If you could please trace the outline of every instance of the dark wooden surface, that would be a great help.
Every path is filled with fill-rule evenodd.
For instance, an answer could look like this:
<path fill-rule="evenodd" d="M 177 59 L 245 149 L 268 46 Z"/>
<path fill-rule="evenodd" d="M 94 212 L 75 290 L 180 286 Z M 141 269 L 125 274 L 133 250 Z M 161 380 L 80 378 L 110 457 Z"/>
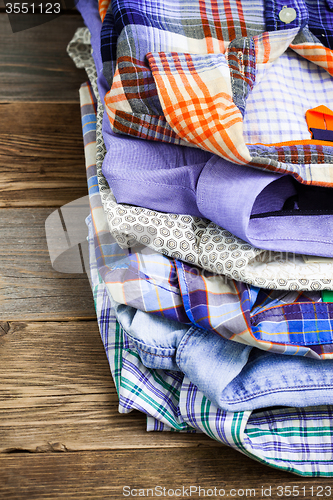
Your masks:
<path fill-rule="evenodd" d="M 64 205 L 72 200 L 87 195 L 87 186 L 84 166 L 84 157 L 80 115 L 77 103 L 62 103 L 0 102 L 0 207 L 53 207 Z"/>
<path fill-rule="evenodd" d="M 54 321 L 91 319 L 95 318 L 94 307 L 89 282 L 84 274 L 71 274 L 59 273 L 52 268 L 47 247 L 45 235 L 45 221 L 54 209 L 48 208 L 28 208 L 5 208 L 0 210 L 0 229 L 1 233 L 0 244 L 1 265 L 0 274 L 0 320 L 4 321 L 19 320 L 43 320 Z"/>
<path fill-rule="evenodd" d="M 87 79 L 83 70 L 77 70 L 66 53 L 66 47 L 76 28 L 83 25 L 80 16 L 72 11 L 51 22 L 13 34 L 3 9 L 0 14 L 0 365 L 0 499 L 124 499 L 123 487 L 139 488 L 186 488 L 177 498 L 188 498 L 188 487 L 225 489 L 226 497 L 241 498 L 254 497 L 246 489 L 254 489 L 256 498 L 263 498 L 262 489 L 272 488 L 271 498 L 286 498 L 277 494 L 277 485 L 306 487 L 331 484 L 330 480 L 306 479 L 266 467 L 202 435 L 189 435 L 174 433 L 146 433 L 145 416 L 137 411 L 124 415 L 118 414 L 116 393 L 98 330 L 89 283 L 84 274 L 61 274 L 53 270 L 49 261 L 44 228 L 45 220 L 55 208 L 87 194 L 78 93 L 79 85 Z M 314 497 L 308 489 L 299 497 L 309 499 Z M 202 498 L 193 489 L 190 498 Z"/>
<path fill-rule="evenodd" d="M 118 500 L 126 497 L 122 494 L 127 491 L 124 487 L 136 490 L 130 498 L 139 497 L 141 489 L 146 491 L 157 486 L 167 491 L 171 489 L 176 490 L 174 498 L 190 498 L 189 494 L 192 486 L 191 498 L 204 498 L 203 493 L 195 492 L 194 488 L 209 490 L 225 491 L 224 498 L 288 498 L 277 496 L 278 486 L 285 484 L 292 488 L 297 485 L 301 494 L 303 486 L 310 491 L 308 486 L 313 486 L 316 493 L 316 485 L 328 485 L 329 481 L 307 480 L 281 472 L 278 478 L 275 471 L 250 460 L 240 459 L 237 451 L 224 447 L 217 448 L 202 447 L 194 449 L 146 449 L 85 452 L 75 453 L 76 462 L 69 453 L 21 454 L 19 462 L 13 453 L 6 459 L 0 456 L 0 477 L 5 485 L 3 489 L 6 499 L 23 498 L 28 500 L 37 498 L 54 499 L 106 499 Z M 272 495 L 263 497 L 262 490 L 268 492 L 271 487 Z M 17 497 L 13 494 L 14 489 L 20 490 L 21 496 Z M 222 491 L 220 495 L 211 495 L 205 498 L 222 498 Z M 146 493 L 146 498 L 157 498 L 162 497 Z M 298 498 L 314 498 L 307 495 Z M 188 494 L 180 495 L 184 489 Z"/>
<path fill-rule="evenodd" d="M 23 18 L 21 27 L 22 31 L 12 33 L 7 14 L 0 14 L 0 51 L 1 97 L 2 102 L 27 102 L 31 101 L 40 102 L 78 102 L 78 88 L 85 76 L 83 70 L 77 70 L 66 52 L 66 47 L 76 28 L 84 24 L 78 15 L 69 15 L 65 14 L 54 20 L 32 28 L 24 29 L 30 26 L 29 16 L 34 14 L 27 14 Z"/>

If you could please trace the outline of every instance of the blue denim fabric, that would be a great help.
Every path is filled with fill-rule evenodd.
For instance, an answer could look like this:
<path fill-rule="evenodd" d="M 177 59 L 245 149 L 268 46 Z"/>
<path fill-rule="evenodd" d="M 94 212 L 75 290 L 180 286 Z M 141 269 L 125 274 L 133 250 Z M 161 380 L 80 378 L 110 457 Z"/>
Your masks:
<path fill-rule="evenodd" d="M 287 406 L 300 407 L 327 404 L 333 400 L 333 360 L 320 360 L 305 357 L 284 355 L 269 353 L 242 343 L 227 339 L 211 331 L 195 326 L 164 318 L 153 313 L 148 313 L 127 305 L 115 302 L 108 288 L 111 302 L 114 306 L 117 319 L 135 345 L 143 363 L 147 368 L 179 371 L 185 374 L 216 406 L 229 411 L 244 411 L 273 406 Z M 88 216 L 89 238 L 94 242 L 94 230 Z M 254 289 L 251 301 L 255 300 L 257 290 Z"/>
<path fill-rule="evenodd" d="M 216 406 L 228 411 L 243 411 L 274 406 L 287 406 L 300 407 L 327 404 L 333 400 L 333 360 L 322 361 L 303 357 L 267 353 L 262 350 L 227 340 L 212 332 L 195 327 L 191 327 L 137 310 L 129 306 L 115 303 L 109 296 L 115 307 L 117 318 L 129 337 L 136 346 L 142 362 L 148 368 L 182 371 Z"/>
<path fill-rule="evenodd" d="M 181 371 L 209 397 L 215 395 L 214 401 L 216 401 L 216 395 L 222 392 L 225 388 L 241 371 L 246 364 L 251 347 L 227 340 L 211 332 L 192 326 L 183 325 L 175 321 L 168 320 L 140 311 L 128 306 L 115 303 L 110 296 L 110 300 L 114 303 L 117 319 L 136 346 L 144 365 L 149 368 Z"/>

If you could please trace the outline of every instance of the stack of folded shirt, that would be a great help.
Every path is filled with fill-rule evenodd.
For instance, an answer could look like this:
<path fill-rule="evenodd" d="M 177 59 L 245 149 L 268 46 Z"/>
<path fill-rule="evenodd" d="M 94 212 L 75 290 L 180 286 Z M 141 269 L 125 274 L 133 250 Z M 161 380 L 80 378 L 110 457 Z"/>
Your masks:
<path fill-rule="evenodd" d="M 323 0 L 284 2 L 257 2 L 118 0 L 79 0 L 78 7 L 88 28 L 78 30 L 67 49 L 77 65 L 86 69 L 90 82 L 81 86 L 80 95 L 91 213 L 88 218 L 90 270 L 99 327 L 119 396 L 119 411 L 124 413 L 137 409 L 147 414 L 147 430 L 202 432 L 265 464 L 306 476 L 333 476 L 333 422 L 333 303 L 330 295 L 333 288 L 333 196 L 333 111 L 328 108 L 333 98 L 333 21 L 330 4 Z"/>

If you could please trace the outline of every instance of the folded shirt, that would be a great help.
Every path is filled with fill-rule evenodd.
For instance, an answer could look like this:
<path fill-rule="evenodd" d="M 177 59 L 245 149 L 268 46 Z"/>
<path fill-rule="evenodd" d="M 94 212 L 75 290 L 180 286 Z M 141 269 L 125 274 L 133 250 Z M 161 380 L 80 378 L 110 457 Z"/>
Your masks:
<path fill-rule="evenodd" d="M 207 220 L 185 215 L 159 212 L 141 207 L 117 203 L 113 193 L 109 190 L 106 212 L 110 230 L 119 245 L 123 248 L 133 247 L 138 244 L 143 244 L 160 253 L 193 264 L 206 270 L 261 287 L 279 289 L 308 290 L 316 290 L 333 289 L 333 260 L 329 258 L 321 258 L 288 252 L 269 251 L 257 248 L 238 238 L 230 232 Z"/>
<path fill-rule="evenodd" d="M 80 30 L 69 46 L 69 51 L 78 66 L 86 67 L 98 100 L 99 112 L 97 122 L 97 138 L 99 150 L 97 161 L 97 178 L 93 175 L 88 183 L 95 189 L 98 183 L 101 189 L 104 208 L 107 216 L 110 230 L 121 247 L 132 247 L 138 242 L 164 254 L 192 263 L 217 274 L 224 274 L 229 277 L 262 287 L 279 289 L 312 290 L 332 289 L 333 285 L 333 261 L 319 262 L 314 259 L 306 260 L 300 255 L 272 251 L 268 252 L 251 246 L 215 224 L 207 220 L 185 215 L 162 213 L 141 208 L 117 204 L 112 192 L 108 186 L 100 169 L 105 157 L 105 149 L 101 131 L 103 111 L 96 83 L 97 77 L 95 68 L 90 55 L 90 46 L 87 42 L 87 32 Z M 93 54 L 98 54 L 96 46 Z M 103 81 L 99 78 L 98 85 Z"/>
<path fill-rule="evenodd" d="M 118 202 L 138 205 L 157 210 L 206 217 L 238 237 L 254 246 L 271 250 L 327 256 L 333 256 L 331 233 L 333 203 L 329 188 L 302 185 L 293 181 L 292 177 L 270 172 L 265 172 L 232 163 L 215 155 L 196 149 L 167 144 L 146 142 L 119 136 L 111 133 L 108 122 L 103 120 L 103 132 L 106 148 L 110 151 L 104 159 L 103 170 Z M 93 42 L 96 46 L 93 53 L 96 61 L 97 68 L 101 68 L 97 42 L 96 42 L 98 19 L 92 15 L 88 15 L 89 9 L 93 10 L 92 4 L 88 4 L 87 9 L 86 22 L 93 27 Z M 327 90 L 327 82 L 321 81 L 320 88 Z M 329 157 L 325 157 L 324 168 L 329 165 Z M 105 84 L 100 97 L 104 98 Z M 318 95 L 318 91 L 310 94 Z M 312 175 L 311 182 L 315 182 Z M 109 30 L 113 29 L 110 23 Z"/>
<path fill-rule="evenodd" d="M 332 186 L 332 147 L 329 141 L 312 139 L 304 116 L 308 110 L 321 105 L 330 106 L 333 90 L 331 61 L 333 44 L 333 22 L 329 3 L 324 0 L 293 0 L 286 5 L 282 2 L 253 2 L 246 0 L 241 2 L 183 1 L 169 2 L 118 0 L 110 4 L 105 16 L 101 33 L 101 48 L 104 72 L 111 88 L 105 97 L 106 108 L 113 130 L 119 133 L 147 139 L 185 145 L 190 144 L 218 155 L 231 162 L 291 174 L 305 183 Z"/>
<path fill-rule="evenodd" d="M 269 250 L 317 255 L 333 257 L 333 203 L 332 188 L 319 188 L 315 186 L 306 186 L 295 182 L 290 175 L 284 176 L 236 165 L 215 155 L 204 163 L 195 164 L 189 159 L 178 164 L 174 155 L 170 158 L 167 150 L 158 154 L 154 151 L 155 145 L 147 148 L 143 142 L 127 144 L 112 135 L 106 142 L 111 158 L 106 160 L 103 165 L 103 172 L 111 187 L 118 203 L 142 206 L 155 210 L 205 217 L 251 245 Z"/>
<path fill-rule="evenodd" d="M 157 315 L 186 324 L 192 324 L 217 333 L 224 337 L 275 352 L 303 355 L 324 359 L 331 357 L 332 345 L 331 311 L 333 304 L 321 302 L 321 295 L 317 292 L 306 293 L 292 292 L 288 293 L 255 288 L 233 280 L 227 280 L 222 277 L 202 272 L 196 268 L 168 258 L 144 247 L 134 252 L 122 250 L 111 236 L 101 204 L 96 178 L 96 168 L 90 154 L 96 152 L 92 115 L 94 103 L 91 90 L 86 86 L 82 91 L 85 97 L 82 115 L 84 128 L 89 125 L 87 133 L 84 137 L 86 145 L 88 182 L 94 225 L 96 250 L 100 272 L 108 285 L 114 300 Z"/>
<path fill-rule="evenodd" d="M 222 410 L 214 405 L 192 381 L 180 372 L 164 369 L 146 369 L 140 358 L 141 353 L 126 331 L 118 322 L 104 283 L 98 273 L 94 252 L 90 252 L 90 272 L 97 317 L 102 340 L 104 345 L 119 398 L 119 413 L 128 413 L 135 409 L 147 415 L 147 431 L 203 432 L 212 438 L 266 465 L 307 477 L 324 477 L 333 476 L 333 466 L 331 456 L 333 444 L 332 426 L 328 424 L 333 418 L 333 407 L 329 405 L 295 408 L 291 407 L 263 409 L 256 412 L 246 411 L 234 412 Z"/>

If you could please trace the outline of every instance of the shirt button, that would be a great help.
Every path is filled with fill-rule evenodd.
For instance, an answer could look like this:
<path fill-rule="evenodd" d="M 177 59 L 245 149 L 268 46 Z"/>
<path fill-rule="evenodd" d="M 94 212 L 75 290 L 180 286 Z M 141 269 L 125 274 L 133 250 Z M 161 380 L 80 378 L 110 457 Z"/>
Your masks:
<path fill-rule="evenodd" d="M 288 8 L 285 5 L 279 13 L 279 17 L 282 22 L 286 24 L 288 24 L 295 20 L 295 19 L 297 15 L 296 10 L 293 8 Z"/>

